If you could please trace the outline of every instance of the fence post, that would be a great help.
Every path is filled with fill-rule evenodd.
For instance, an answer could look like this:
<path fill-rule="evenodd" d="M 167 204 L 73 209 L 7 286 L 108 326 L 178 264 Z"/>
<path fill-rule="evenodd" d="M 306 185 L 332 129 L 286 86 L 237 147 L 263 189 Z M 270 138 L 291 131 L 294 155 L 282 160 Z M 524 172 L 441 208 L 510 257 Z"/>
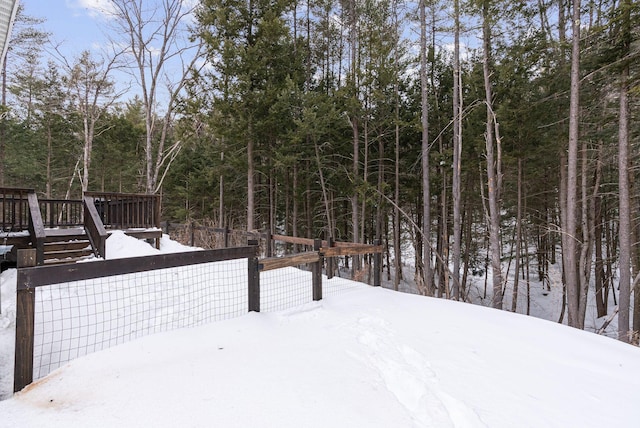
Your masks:
<path fill-rule="evenodd" d="M 224 248 L 228 248 L 229 246 L 229 239 L 230 231 L 228 226 L 225 226 L 224 231 Z"/>
<path fill-rule="evenodd" d="M 318 251 L 319 257 L 318 262 L 312 264 L 312 268 L 313 300 L 318 301 L 322 299 L 322 276 L 323 256 L 320 251 L 322 246 L 322 240 L 316 239 L 314 242 L 314 251 Z"/>
<path fill-rule="evenodd" d="M 260 283 L 259 266 L 257 253 L 258 253 L 258 240 L 248 240 L 248 245 L 255 247 L 255 251 L 254 256 L 248 259 L 248 312 L 260 312 Z"/>
<path fill-rule="evenodd" d="M 377 252 L 373 254 L 373 265 L 374 271 L 373 282 L 373 286 L 381 286 L 381 276 L 382 256 L 382 252 Z M 379 238 L 374 241 L 374 245 L 379 246 L 382 244 Z"/>
<path fill-rule="evenodd" d="M 273 255 L 272 242 L 272 237 L 271 232 L 268 228 L 266 231 L 265 240 L 265 245 L 266 257 L 272 257 Z"/>
<path fill-rule="evenodd" d="M 326 262 L 327 262 L 326 272 L 327 276 L 328 279 L 332 279 L 334 275 L 334 270 L 335 258 L 333 257 L 329 257 Z M 329 237 L 328 240 L 328 247 L 330 248 L 335 246 L 335 242 L 333 237 Z"/>
<path fill-rule="evenodd" d="M 20 269 L 18 269 L 17 282 L 16 321 L 15 348 L 14 387 L 14 392 L 18 392 L 33 381 L 34 328 L 35 294 L 35 288 L 22 288 L 21 274 Z M 18 250 L 18 255 L 17 266 L 20 268 L 36 266 L 37 260 L 36 249 Z"/>

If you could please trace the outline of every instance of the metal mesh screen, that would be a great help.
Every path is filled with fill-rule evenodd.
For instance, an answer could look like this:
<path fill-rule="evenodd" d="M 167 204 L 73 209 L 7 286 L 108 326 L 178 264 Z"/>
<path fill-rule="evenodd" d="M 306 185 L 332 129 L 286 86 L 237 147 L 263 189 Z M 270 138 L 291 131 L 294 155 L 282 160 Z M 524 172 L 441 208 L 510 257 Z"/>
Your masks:
<path fill-rule="evenodd" d="M 292 267 L 287 267 L 260 273 L 261 311 L 265 312 L 269 312 L 287 309 L 313 301 L 312 288 L 312 272 Z"/>
<path fill-rule="evenodd" d="M 194 265 L 59 284 L 39 288 L 36 297 L 34 352 L 34 379 L 40 378 L 72 359 L 146 335 L 178 328 L 195 326 L 210 322 L 243 315 L 247 313 L 247 259 L 240 259 Z"/>

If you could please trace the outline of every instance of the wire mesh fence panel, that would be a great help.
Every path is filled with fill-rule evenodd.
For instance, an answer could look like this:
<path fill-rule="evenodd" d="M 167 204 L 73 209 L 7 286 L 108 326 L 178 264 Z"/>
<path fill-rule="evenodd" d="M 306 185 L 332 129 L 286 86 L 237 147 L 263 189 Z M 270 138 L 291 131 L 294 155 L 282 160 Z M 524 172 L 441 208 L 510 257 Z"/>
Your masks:
<path fill-rule="evenodd" d="M 371 283 L 372 270 L 370 265 L 365 265 L 362 270 L 357 271 L 355 277 L 352 268 L 347 265 L 344 257 L 333 257 L 333 263 L 329 263 L 329 259 L 325 259 L 325 273 L 329 273 L 328 271 L 332 265 L 333 270 L 331 279 L 327 279 L 328 275 L 323 277 L 323 296 L 327 297 L 341 294 L 345 292 L 352 291 Z"/>
<path fill-rule="evenodd" d="M 34 379 L 41 378 L 56 368 L 75 358 L 150 334 L 198 325 L 243 315 L 247 313 L 247 259 L 238 259 L 193 265 L 72 282 L 41 287 L 36 295 L 34 351 Z"/>
<path fill-rule="evenodd" d="M 354 281 L 347 278 L 343 278 L 334 276 L 333 278 L 329 279 L 325 276 L 323 276 L 323 296 L 326 297 L 341 295 L 341 294 L 349 292 L 354 291 L 363 287 L 367 287 L 368 285 L 363 283 Z"/>
<path fill-rule="evenodd" d="M 285 268 L 275 269 L 260 273 L 260 280 L 261 312 L 269 312 L 287 309 L 313 301 L 312 286 L 312 272 L 293 267 L 287 267 Z"/>

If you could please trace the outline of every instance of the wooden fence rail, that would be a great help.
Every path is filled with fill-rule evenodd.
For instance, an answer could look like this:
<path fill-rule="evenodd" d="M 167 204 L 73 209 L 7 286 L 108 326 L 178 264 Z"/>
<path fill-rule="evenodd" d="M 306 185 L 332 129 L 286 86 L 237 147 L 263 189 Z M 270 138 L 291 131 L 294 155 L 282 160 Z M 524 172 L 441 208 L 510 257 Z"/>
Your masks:
<path fill-rule="evenodd" d="M 322 268 L 326 256 L 373 254 L 374 286 L 380 286 L 382 245 L 360 245 L 337 247 L 323 247 L 323 240 L 313 240 L 314 251 L 280 257 L 273 257 L 258 259 L 258 240 L 250 240 L 248 246 L 141 257 L 97 261 L 92 263 L 84 263 L 67 265 L 37 266 L 37 249 L 20 250 L 18 256 L 15 355 L 14 391 L 18 392 L 33 381 L 34 360 L 36 293 L 38 288 L 56 284 L 80 281 L 205 263 L 247 258 L 247 284 L 248 290 L 247 311 L 260 311 L 260 272 L 292 266 L 310 265 L 312 274 L 312 297 L 314 301 L 322 300 Z M 98 214 L 85 212 L 85 216 L 95 216 Z M 91 198 L 87 198 L 86 202 L 91 202 Z"/>

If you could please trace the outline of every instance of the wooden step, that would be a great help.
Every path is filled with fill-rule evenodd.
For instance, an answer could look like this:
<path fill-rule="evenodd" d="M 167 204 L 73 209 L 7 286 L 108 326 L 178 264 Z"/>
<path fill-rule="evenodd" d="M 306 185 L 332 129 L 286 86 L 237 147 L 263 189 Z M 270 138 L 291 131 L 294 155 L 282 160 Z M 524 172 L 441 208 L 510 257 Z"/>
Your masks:
<path fill-rule="evenodd" d="M 91 243 L 87 240 L 76 240 L 72 241 L 56 242 L 45 243 L 44 248 L 45 253 L 51 252 L 72 251 L 84 249 L 88 248 L 91 249 Z"/>
<path fill-rule="evenodd" d="M 45 229 L 45 242 L 56 242 L 78 240 L 82 240 L 86 239 L 86 234 L 84 228 L 68 228 L 64 229 Z"/>
<path fill-rule="evenodd" d="M 45 265 L 54 265 L 65 264 L 74 263 L 83 260 L 91 258 L 91 256 L 83 256 L 81 257 L 77 257 L 60 259 L 56 258 L 52 259 L 46 259 L 45 257 L 44 264 Z"/>
<path fill-rule="evenodd" d="M 84 228 L 79 228 L 45 229 L 44 259 L 45 265 L 72 263 L 93 256 L 93 250 L 85 232 Z"/>
<path fill-rule="evenodd" d="M 83 249 L 74 250 L 54 251 L 45 251 L 44 256 L 44 260 L 59 259 L 72 259 L 76 258 L 89 256 L 93 254 L 92 249 L 83 248 Z"/>

